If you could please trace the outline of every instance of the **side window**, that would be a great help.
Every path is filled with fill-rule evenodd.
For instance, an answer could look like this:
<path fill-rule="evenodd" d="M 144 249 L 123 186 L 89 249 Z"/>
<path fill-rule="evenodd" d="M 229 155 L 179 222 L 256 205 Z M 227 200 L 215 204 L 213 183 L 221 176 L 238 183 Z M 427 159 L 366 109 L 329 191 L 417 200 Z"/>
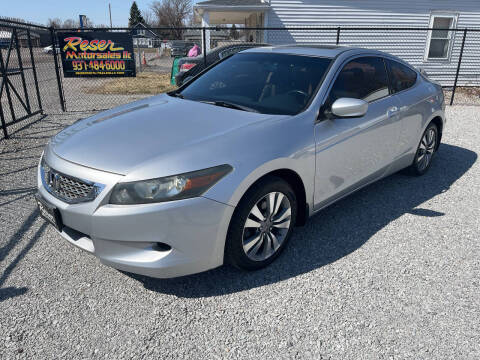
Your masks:
<path fill-rule="evenodd" d="M 331 90 L 329 97 L 330 105 L 336 100 L 343 97 L 361 99 L 370 102 L 380 99 L 389 95 L 388 79 L 383 59 L 378 57 L 361 57 L 353 60 L 346 64 L 339 74 Z"/>
<path fill-rule="evenodd" d="M 389 68 L 389 72 L 391 80 L 393 94 L 409 88 L 413 86 L 416 82 L 417 78 L 417 73 L 408 67 L 398 62 L 392 60 L 386 59 Z"/>

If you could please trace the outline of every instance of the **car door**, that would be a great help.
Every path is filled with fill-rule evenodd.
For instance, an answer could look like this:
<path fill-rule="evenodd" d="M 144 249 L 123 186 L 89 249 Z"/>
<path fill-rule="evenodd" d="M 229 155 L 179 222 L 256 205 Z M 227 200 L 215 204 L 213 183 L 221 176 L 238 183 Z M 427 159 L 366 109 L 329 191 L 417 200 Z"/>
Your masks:
<path fill-rule="evenodd" d="M 361 186 L 366 184 L 382 176 L 388 168 L 398 151 L 397 141 L 398 137 L 399 119 L 398 115 L 399 105 L 398 99 L 391 94 L 384 58 L 373 56 L 362 56 L 349 59 L 341 67 L 320 110 L 319 118 L 315 126 L 316 160 L 314 203 L 316 209 L 323 207 Z M 333 103 L 340 98 L 355 98 L 364 100 L 368 102 L 368 110 L 364 116 L 352 118 L 345 118 L 335 117 L 330 110 Z"/>
<path fill-rule="evenodd" d="M 417 81 L 419 74 L 408 66 L 392 59 L 386 58 L 386 62 L 387 68 L 391 82 L 391 91 L 398 100 L 400 104 L 401 125 L 399 131 L 399 150 L 400 154 L 411 153 L 412 149 L 416 149 L 423 128 L 425 124 L 425 114 L 431 114 L 432 110 L 432 103 L 426 100 L 435 94 L 435 89 L 432 84 L 425 82 Z"/>

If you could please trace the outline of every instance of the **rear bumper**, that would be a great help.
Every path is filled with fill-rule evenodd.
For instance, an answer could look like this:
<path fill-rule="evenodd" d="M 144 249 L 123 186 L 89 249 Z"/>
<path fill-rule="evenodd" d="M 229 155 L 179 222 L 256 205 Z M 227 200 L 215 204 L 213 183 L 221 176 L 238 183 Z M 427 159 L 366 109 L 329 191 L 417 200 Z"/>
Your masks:
<path fill-rule="evenodd" d="M 56 206 L 60 213 L 65 226 L 60 234 L 70 243 L 94 255 L 104 264 L 125 271 L 153 277 L 164 278 L 175 277 L 200 272 L 220 266 L 223 262 L 224 245 L 229 223 L 234 207 L 201 197 L 162 203 L 124 206 L 108 204 L 109 192 L 115 183 L 107 184 L 101 194 L 92 202 L 69 204 L 62 202 L 49 193 L 39 180 L 38 185 L 40 195 L 48 202 Z M 169 245 L 169 249 L 158 247 L 157 242 Z M 58 168 L 60 163 L 58 160 L 55 168 L 60 171 L 65 169 Z M 93 181 L 102 181 L 96 177 Z"/>

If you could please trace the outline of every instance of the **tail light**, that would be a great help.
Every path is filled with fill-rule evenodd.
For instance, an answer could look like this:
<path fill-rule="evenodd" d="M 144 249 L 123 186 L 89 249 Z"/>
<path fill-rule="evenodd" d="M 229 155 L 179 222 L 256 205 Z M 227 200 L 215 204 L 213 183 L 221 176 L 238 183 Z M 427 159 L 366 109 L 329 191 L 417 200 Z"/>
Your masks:
<path fill-rule="evenodd" d="M 180 71 L 187 71 L 189 70 L 195 66 L 197 65 L 194 63 L 185 63 L 180 66 Z"/>

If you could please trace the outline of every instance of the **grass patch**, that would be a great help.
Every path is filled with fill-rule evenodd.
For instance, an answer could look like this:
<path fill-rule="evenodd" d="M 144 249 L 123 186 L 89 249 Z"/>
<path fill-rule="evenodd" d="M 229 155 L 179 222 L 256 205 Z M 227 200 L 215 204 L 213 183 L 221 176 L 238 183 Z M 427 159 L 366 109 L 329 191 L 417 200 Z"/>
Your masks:
<path fill-rule="evenodd" d="M 97 86 L 93 86 L 87 89 L 87 92 L 91 94 L 120 94 L 124 95 L 147 94 L 156 94 L 170 91 L 176 88 L 175 86 L 170 84 L 170 74 L 162 74 L 151 72 L 141 72 L 135 77 L 116 78 L 114 79 L 108 80 Z"/>

